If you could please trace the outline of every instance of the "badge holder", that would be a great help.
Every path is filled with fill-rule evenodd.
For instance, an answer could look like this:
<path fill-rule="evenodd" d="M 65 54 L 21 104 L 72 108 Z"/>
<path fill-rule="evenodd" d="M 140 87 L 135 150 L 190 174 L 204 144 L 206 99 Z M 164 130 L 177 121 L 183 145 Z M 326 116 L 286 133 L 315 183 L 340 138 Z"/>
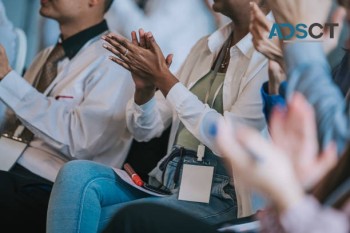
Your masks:
<path fill-rule="evenodd" d="M 15 136 L 10 136 L 7 134 L 2 134 L 0 138 L 0 170 L 5 171 L 9 171 L 13 166 L 22 154 L 27 147 L 29 143 L 25 141 L 17 136 L 21 132 L 22 132 L 24 128 L 23 126 L 19 126 L 16 131 L 14 135 Z"/>
<path fill-rule="evenodd" d="M 215 162 L 203 159 L 205 151 L 205 145 L 198 145 L 197 158 L 185 158 L 183 163 L 183 167 L 180 186 L 178 200 L 206 203 L 209 203 L 210 199 L 211 190 L 213 181 L 214 171 L 216 166 Z"/>

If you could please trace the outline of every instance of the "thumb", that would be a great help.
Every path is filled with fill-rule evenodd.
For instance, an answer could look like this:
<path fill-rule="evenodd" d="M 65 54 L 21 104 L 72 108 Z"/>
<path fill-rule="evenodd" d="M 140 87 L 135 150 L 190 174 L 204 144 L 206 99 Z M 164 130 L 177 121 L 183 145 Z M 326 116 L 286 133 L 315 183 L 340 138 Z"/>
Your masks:
<path fill-rule="evenodd" d="M 172 63 L 174 54 L 173 56 L 173 54 L 169 54 L 166 58 L 166 63 L 168 67 L 169 69 Z"/>

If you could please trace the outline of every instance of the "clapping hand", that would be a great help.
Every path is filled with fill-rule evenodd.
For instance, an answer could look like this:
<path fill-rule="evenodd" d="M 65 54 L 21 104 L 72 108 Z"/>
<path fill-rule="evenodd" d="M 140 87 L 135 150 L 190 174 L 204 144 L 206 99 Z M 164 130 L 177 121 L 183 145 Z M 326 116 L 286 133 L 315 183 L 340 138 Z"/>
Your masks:
<path fill-rule="evenodd" d="M 0 46 L 0 80 L 1 80 L 12 70 L 9 64 L 8 58 L 4 47 L 1 44 Z"/>
<path fill-rule="evenodd" d="M 281 67 L 284 67 L 283 55 L 282 51 L 280 47 L 280 43 L 277 37 L 272 38 L 274 39 L 269 39 L 269 34 L 271 30 L 272 26 L 272 22 L 268 21 L 265 15 L 257 5 L 255 2 L 251 2 L 250 6 L 251 8 L 251 12 L 250 31 L 253 37 L 253 43 L 256 50 L 263 54 L 269 59 L 275 61 L 280 64 Z"/>
<path fill-rule="evenodd" d="M 168 92 L 178 81 L 171 73 L 169 70 L 169 66 L 171 63 L 172 55 L 168 55 L 166 59 L 151 33 L 145 33 L 143 37 L 140 35 L 140 44 L 137 40 L 134 31 L 132 34 L 132 41 L 129 41 L 125 38 L 119 35 L 111 33 L 102 37 L 108 43 L 103 46 L 116 56 L 110 56 L 111 60 L 128 70 L 133 74 L 133 77 L 138 77 L 138 82 L 142 78 L 147 84 L 147 86 L 152 85 L 160 89 L 166 97 Z M 138 86 L 135 88 L 143 88 Z"/>

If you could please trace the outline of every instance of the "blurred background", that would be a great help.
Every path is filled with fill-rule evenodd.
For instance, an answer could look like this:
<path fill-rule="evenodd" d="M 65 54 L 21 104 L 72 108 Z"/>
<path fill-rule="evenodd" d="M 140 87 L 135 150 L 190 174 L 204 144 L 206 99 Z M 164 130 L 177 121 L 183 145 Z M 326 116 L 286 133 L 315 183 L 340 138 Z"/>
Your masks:
<path fill-rule="evenodd" d="M 57 23 L 52 20 L 43 18 L 39 15 L 40 1 L 38 0 L 2 0 L 4 4 L 8 18 L 12 22 L 14 26 L 22 29 L 27 36 L 28 48 L 25 61 L 25 69 L 31 63 L 35 55 L 42 49 L 57 42 L 59 30 Z M 345 38 L 348 32 L 348 28 L 344 28 L 340 41 L 340 46 L 329 55 L 329 60 L 332 67 L 336 65 L 339 62 L 343 55 L 343 51 L 342 47 Z M 219 26 L 227 22 L 226 18 L 221 18 L 221 22 L 215 24 L 215 20 L 213 15 L 212 21 L 207 27 L 207 33 L 211 33 L 213 31 Z M 131 1 L 137 1 L 141 9 L 144 4 L 143 0 L 128 0 Z M 114 0 L 114 7 L 118 7 L 118 4 L 119 0 Z M 211 4 L 212 0 L 202 0 Z M 128 19 L 125 17 L 125 23 L 128 23 Z M 196 1 L 194 0 L 184 0 L 187 1 Z M 113 7 L 112 5 L 111 11 L 113 11 Z M 165 13 L 163 17 L 167 17 Z M 182 18 L 180 14 L 178 18 Z M 172 28 L 172 25 L 168 26 Z M 113 17 L 113 15 L 108 17 Z"/>

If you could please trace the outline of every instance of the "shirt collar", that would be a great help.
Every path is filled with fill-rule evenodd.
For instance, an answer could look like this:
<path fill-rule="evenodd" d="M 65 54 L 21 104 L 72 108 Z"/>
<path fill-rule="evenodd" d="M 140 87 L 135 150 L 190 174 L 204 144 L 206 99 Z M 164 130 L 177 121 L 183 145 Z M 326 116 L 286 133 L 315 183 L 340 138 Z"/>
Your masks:
<path fill-rule="evenodd" d="M 70 59 L 72 59 L 79 51 L 84 45 L 87 42 L 91 39 L 108 30 L 107 22 L 104 19 L 102 22 L 84 30 L 62 41 L 60 38 L 59 43 L 62 43 L 63 48 L 65 52 L 66 57 Z"/>
<path fill-rule="evenodd" d="M 224 26 L 219 29 L 210 36 L 209 36 L 208 40 L 208 44 L 209 50 L 213 53 L 218 53 L 230 35 L 231 35 L 233 26 L 233 22 L 230 22 Z M 252 36 L 249 32 L 245 37 L 240 40 L 233 48 L 235 47 L 241 51 L 247 58 L 251 58 L 253 46 L 252 40 Z"/>
<path fill-rule="evenodd" d="M 210 36 L 209 35 L 208 41 L 208 45 L 209 49 L 212 53 L 219 52 L 222 47 L 227 39 L 231 35 L 233 26 L 233 22 L 230 22 L 219 29 Z M 239 41 L 235 46 L 237 48 L 241 51 L 243 55 L 250 59 L 251 58 L 254 51 L 254 47 L 252 41 L 252 35 L 253 34 L 249 33 Z M 267 19 L 270 21 L 274 21 L 274 18 L 271 12 L 267 15 Z"/>

